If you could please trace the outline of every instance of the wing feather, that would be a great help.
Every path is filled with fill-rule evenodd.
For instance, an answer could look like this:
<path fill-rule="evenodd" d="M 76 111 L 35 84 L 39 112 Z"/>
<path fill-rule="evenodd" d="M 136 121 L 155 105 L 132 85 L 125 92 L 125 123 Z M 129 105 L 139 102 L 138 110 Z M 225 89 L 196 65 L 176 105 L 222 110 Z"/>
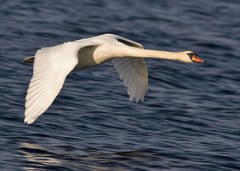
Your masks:
<path fill-rule="evenodd" d="M 114 59 L 112 60 L 113 64 L 117 71 L 120 77 L 121 80 L 122 78 L 125 87 L 127 87 L 128 95 L 129 93 L 129 98 L 132 102 L 134 100 L 137 102 L 141 101 L 143 102 L 144 101 L 144 97 L 147 91 L 148 87 L 148 75 L 147 68 L 146 66 L 143 58 L 137 58 L 128 57 L 124 58 L 120 58 Z"/>
<path fill-rule="evenodd" d="M 30 124 L 34 122 L 42 113 L 48 109 L 48 108 L 53 102 L 56 97 L 59 93 L 62 87 L 67 76 L 70 72 L 76 65 L 78 61 L 77 60 L 75 46 L 72 46 L 69 42 L 64 44 L 48 48 L 44 48 L 38 51 L 35 56 L 33 72 L 33 76 L 30 82 L 27 92 L 25 107 L 25 118 L 24 123 Z"/>

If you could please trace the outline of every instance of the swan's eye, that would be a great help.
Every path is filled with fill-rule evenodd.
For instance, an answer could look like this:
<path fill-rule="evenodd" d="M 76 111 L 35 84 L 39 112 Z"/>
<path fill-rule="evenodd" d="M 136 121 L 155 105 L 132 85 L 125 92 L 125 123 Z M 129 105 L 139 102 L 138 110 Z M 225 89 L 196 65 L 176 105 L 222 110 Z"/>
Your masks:
<path fill-rule="evenodd" d="M 188 55 L 193 62 L 200 63 L 204 63 L 204 60 L 203 60 L 199 57 L 198 56 L 196 53 L 188 53 Z"/>

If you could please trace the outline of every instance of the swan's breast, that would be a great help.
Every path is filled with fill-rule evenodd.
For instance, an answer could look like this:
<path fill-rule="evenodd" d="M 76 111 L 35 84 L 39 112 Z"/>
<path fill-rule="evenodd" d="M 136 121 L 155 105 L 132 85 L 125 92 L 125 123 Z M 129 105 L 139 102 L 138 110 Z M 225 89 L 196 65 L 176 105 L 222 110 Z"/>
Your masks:
<path fill-rule="evenodd" d="M 87 46 L 82 48 L 78 51 L 78 63 L 75 68 L 76 69 L 83 69 L 97 65 L 97 63 L 94 58 L 94 53 L 96 49 L 99 46 L 95 45 L 89 45 L 91 46 Z"/>

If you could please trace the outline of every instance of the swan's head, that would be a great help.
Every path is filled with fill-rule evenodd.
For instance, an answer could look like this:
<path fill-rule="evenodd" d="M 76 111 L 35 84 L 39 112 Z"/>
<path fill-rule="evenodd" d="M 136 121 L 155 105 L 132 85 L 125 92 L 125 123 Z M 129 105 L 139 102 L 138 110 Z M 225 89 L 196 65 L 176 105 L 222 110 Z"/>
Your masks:
<path fill-rule="evenodd" d="M 181 61 L 189 63 L 194 63 L 192 62 L 199 63 L 204 63 L 205 61 L 199 57 L 198 56 L 195 52 L 191 51 L 182 51 L 184 52 L 179 52 L 180 58 Z"/>

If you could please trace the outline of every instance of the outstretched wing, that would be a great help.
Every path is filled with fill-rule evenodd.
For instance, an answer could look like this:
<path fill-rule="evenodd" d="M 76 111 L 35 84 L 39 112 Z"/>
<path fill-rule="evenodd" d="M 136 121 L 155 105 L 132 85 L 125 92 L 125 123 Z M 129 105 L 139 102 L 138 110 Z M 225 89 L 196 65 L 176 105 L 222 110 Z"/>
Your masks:
<path fill-rule="evenodd" d="M 143 102 L 144 101 L 144 97 L 147 92 L 148 88 L 148 75 L 147 68 L 146 66 L 143 58 L 137 58 L 128 57 L 124 58 L 114 59 L 112 61 L 114 66 L 116 69 L 120 77 L 123 81 L 125 87 L 127 87 L 127 91 L 129 96 L 129 98 L 132 102 L 135 99 L 136 102 L 142 101 Z"/>
<path fill-rule="evenodd" d="M 34 122 L 52 103 L 56 97 L 59 93 L 62 87 L 67 76 L 70 72 L 76 65 L 78 61 L 77 59 L 75 47 L 70 43 L 66 43 L 64 44 L 48 48 L 44 48 L 40 50 L 38 50 L 35 56 L 33 72 L 33 76 L 30 82 L 27 92 L 25 107 L 25 118 L 24 123 L 30 124 Z"/>
<path fill-rule="evenodd" d="M 148 88 L 148 72 L 143 58 L 126 57 L 124 58 L 117 58 L 112 60 L 113 64 L 117 71 L 120 77 L 123 81 L 125 87 L 127 87 L 127 93 L 128 91 L 129 98 L 132 102 L 134 100 L 137 102 L 141 101 L 143 102 L 144 101 L 144 97 L 147 92 Z M 138 43 L 120 36 L 116 36 L 116 39 L 127 46 L 135 47 L 136 48 L 143 48 L 143 46 L 142 45 Z"/>

